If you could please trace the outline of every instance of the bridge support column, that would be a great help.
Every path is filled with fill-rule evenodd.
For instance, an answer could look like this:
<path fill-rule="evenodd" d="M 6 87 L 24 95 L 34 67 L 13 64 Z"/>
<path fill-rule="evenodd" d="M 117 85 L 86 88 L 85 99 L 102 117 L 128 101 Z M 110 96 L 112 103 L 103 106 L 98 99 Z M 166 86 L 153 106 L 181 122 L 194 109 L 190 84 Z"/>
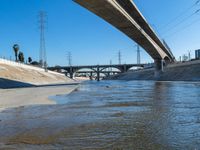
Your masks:
<path fill-rule="evenodd" d="M 74 68 L 70 67 L 70 71 L 69 75 L 70 73 L 70 78 L 73 79 L 73 69 Z"/>
<path fill-rule="evenodd" d="M 127 68 L 125 64 L 123 67 L 123 73 L 127 72 Z"/>
<path fill-rule="evenodd" d="M 70 73 L 70 78 L 73 79 L 73 73 Z"/>
<path fill-rule="evenodd" d="M 97 68 L 97 81 L 100 81 L 100 70 L 98 65 Z"/>
<path fill-rule="evenodd" d="M 109 71 L 107 75 L 108 75 L 109 78 L 110 76 L 110 72 Z"/>
<path fill-rule="evenodd" d="M 90 80 L 92 80 L 93 74 L 94 73 L 90 72 L 90 78 L 89 76 Z"/>
<path fill-rule="evenodd" d="M 163 68 L 164 64 L 164 60 L 154 60 L 155 67 L 155 71 L 154 75 L 157 80 L 159 77 L 160 77 L 164 70 L 164 66 Z"/>

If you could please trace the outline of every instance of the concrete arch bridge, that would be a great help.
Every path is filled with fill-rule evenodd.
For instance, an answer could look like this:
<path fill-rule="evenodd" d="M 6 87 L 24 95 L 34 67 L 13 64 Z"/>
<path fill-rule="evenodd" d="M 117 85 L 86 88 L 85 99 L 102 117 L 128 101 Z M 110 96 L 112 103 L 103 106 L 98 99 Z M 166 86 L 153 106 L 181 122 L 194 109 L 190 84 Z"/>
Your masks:
<path fill-rule="evenodd" d="M 133 67 L 138 67 L 142 68 L 146 65 L 144 64 L 121 64 L 117 65 L 93 65 L 77 66 L 62 66 L 48 67 L 48 69 L 53 71 L 62 72 L 63 69 L 68 77 L 73 78 L 75 74 L 79 72 L 81 73 L 86 72 L 84 73 L 89 73 L 96 74 L 97 77 L 96 77 L 99 82 L 100 78 L 100 75 L 101 73 L 109 76 L 110 74 L 115 73 L 122 73 L 126 72 Z M 83 69 L 89 69 L 92 71 L 85 70 L 87 71 L 80 71 Z M 115 68 L 111 70 L 105 70 L 110 68 Z"/>

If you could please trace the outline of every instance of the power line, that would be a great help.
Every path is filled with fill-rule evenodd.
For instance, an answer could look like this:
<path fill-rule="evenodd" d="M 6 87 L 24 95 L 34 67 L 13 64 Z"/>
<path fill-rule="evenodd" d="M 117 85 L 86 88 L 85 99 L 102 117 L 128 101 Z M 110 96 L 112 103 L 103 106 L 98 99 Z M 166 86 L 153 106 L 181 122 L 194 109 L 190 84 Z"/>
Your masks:
<path fill-rule="evenodd" d="M 194 4 L 187 8 L 178 15 L 172 19 L 167 23 L 164 25 L 164 28 L 167 28 L 172 25 L 169 24 L 172 24 L 177 20 L 183 16 L 197 5 L 200 4 L 200 0 L 197 0 Z"/>
<path fill-rule="evenodd" d="M 186 26 L 182 28 L 177 31 L 173 32 L 173 33 L 166 36 L 165 35 L 165 39 L 166 37 L 170 37 L 178 33 L 179 32 L 180 32 L 193 25 L 199 22 L 200 20 L 200 18 L 192 22 Z"/>
<path fill-rule="evenodd" d="M 193 13 L 188 16 L 185 17 L 177 23 L 172 27 L 165 32 L 164 35 L 167 33 L 169 33 L 169 31 L 173 30 L 173 29 L 178 27 L 181 23 L 186 22 L 189 18 L 190 20 L 192 16 L 193 17 L 196 13 L 197 15 L 200 11 L 200 9 L 197 10 Z"/>

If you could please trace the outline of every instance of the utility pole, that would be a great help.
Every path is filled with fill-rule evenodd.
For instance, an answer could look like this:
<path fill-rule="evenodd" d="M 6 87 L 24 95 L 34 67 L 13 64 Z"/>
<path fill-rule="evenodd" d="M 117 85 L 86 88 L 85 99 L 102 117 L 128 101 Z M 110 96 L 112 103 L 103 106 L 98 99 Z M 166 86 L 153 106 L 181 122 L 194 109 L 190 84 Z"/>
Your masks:
<path fill-rule="evenodd" d="M 71 52 L 68 52 L 67 57 L 68 61 L 68 65 L 71 66 L 72 66 L 72 56 Z"/>
<path fill-rule="evenodd" d="M 140 47 L 137 43 L 137 63 L 138 65 L 141 64 L 140 51 Z"/>
<path fill-rule="evenodd" d="M 121 64 L 121 51 L 119 51 L 118 54 L 118 60 L 120 66 Z"/>
<path fill-rule="evenodd" d="M 113 65 L 112 64 L 112 60 L 110 60 L 110 66 Z M 112 71 L 112 67 L 111 66 L 110 69 L 110 71 Z"/>
<path fill-rule="evenodd" d="M 45 38 L 45 29 L 46 19 L 47 17 L 46 12 L 42 11 L 40 11 L 39 14 L 39 20 L 40 36 L 40 52 L 39 59 L 39 63 L 42 68 L 43 66 L 46 72 L 47 70 L 47 60 L 46 53 Z"/>
<path fill-rule="evenodd" d="M 188 58 L 190 62 L 191 59 L 191 50 L 189 50 L 188 53 Z"/>
<path fill-rule="evenodd" d="M 67 55 L 68 65 L 70 68 L 70 72 L 69 72 L 71 80 L 72 78 L 73 80 L 73 75 L 74 71 L 73 73 L 72 62 L 72 56 L 71 52 L 68 52 Z"/>

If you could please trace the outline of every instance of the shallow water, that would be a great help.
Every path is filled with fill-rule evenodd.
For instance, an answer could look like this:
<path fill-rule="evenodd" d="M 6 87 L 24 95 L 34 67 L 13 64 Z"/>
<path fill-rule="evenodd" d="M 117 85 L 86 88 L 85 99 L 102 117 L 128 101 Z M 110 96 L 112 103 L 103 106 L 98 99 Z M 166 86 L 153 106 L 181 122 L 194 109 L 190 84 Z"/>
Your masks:
<path fill-rule="evenodd" d="M 0 147 L 7 149 L 71 149 L 146 149 L 158 150 L 163 149 L 169 150 L 173 149 L 200 150 L 200 83 L 178 82 L 164 82 L 142 81 L 103 81 L 101 82 L 86 82 L 79 87 L 76 91 L 68 95 L 50 97 L 58 103 L 58 105 L 23 107 L 13 109 L 9 109 L 0 113 Z"/>

